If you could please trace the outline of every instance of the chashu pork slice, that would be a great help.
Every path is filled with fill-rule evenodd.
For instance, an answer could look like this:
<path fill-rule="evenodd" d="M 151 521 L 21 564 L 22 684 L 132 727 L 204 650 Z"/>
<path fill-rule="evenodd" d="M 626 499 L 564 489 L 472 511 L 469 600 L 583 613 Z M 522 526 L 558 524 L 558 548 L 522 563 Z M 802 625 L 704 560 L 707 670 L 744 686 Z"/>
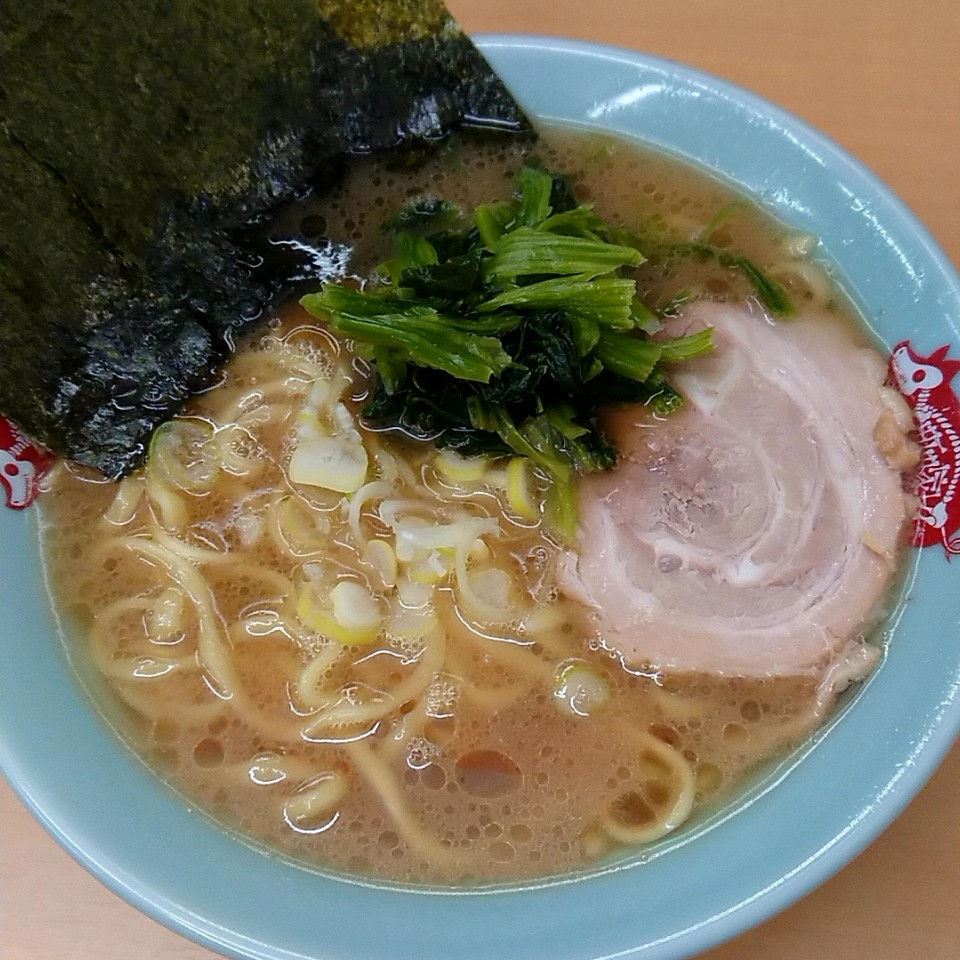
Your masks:
<path fill-rule="evenodd" d="M 616 409 L 605 425 L 622 456 L 614 469 L 581 480 L 579 545 L 560 564 L 564 591 L 588 604 L 601 639 L 630 667 L 748 677 L 866 673 L 878 657 L 874 648 L 855 642 L 879 613 L 890 585 L 907 510 L 901 475 L 880 453 L 873 437 L 880 422 L 888 427 L 901 399 L 884 386 L 885 368 L 882 359 L 833 318 L 814 315 L 774 322 L 756 307 L 702 303 L 692 310 L 671 333 L 686 332 L 707 325 L 715 327 L 716 352 L 687 366 L 672 379 L 687 401 L 675 416 L 655 421 L 642 407 Z"/>

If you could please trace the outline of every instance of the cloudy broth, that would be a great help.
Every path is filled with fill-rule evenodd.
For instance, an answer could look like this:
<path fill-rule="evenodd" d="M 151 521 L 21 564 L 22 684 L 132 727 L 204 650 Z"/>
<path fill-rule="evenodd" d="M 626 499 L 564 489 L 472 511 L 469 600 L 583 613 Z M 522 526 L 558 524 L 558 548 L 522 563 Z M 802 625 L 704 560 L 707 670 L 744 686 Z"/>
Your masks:
<path fill-rule="evenodd" d="M 793 747 L 824 719 L 815 678 L 742 679 L 628 670 L 587 624 L 581 605 L 559 594 L 553 565 L 560 549 L 539 524 L 520 520 L 505 508 L 497 484 L 449 477 L 432 446 L 365 430 L 358 417 L 367 386 L 365 364 L 295 305 L 278 309 L 266 329 L 241 343 L 220 387 L 191 401 L 186 415 L 229 447 L 223 476 L 175 498 L 142 475 L 118 488 L 60 466 L 43 498 L 44 545 L 51 589 L 123 708 L 123 734 L 164 778 L 227 826 L 316 866 L 403 882 L 511 881 L 567 873 L 631 848 L 617 837 L 643 831 L 686 790 L 695 813 L 730 797 L 747 774 Z M 415 172 L 365 164 L 335 194 L 298 213 L 306 225 L 354 243 L 354 266 L 363 275 L 385 255 L 381 220 L 413 196 L 438 195 L 467 207 L 507 195 L 518 166 L 531 155 L 570 175 L 578 197 L 645 240 L 650 257 L 638 270 L 638 294 L 658 311 L 694 297 L 737 300 L 752 294 L 741 273 L 710 258 L 672 255 L 666 244 L 708 239 L 715 248 L 736 250 L 776 276 L 796 303 L 817 303 L 865 343 L 867 335 L 821 269 L 808 260 L 814 240 L 786 230 L 711 178 L 665 157 L 610 139 L 551 131 L 535 146 L 458 146 Z M 352 517 L 339 494 L 294 488 L 283 470 L 314 383 L 333 371 L 343 378 L 343 400 L 395 501 L 430 503 L 441 521 L 494 519 L 502 531 L 469 558 L 472 568 L 507 570 L 518 615 L 512 622 L 480 626 L 444 569 L 419 579 L 430 588 L 429 622 L 408 616 L 371 643 L 331 645 L 297 622 L 297 598 L 314 584 L 321 593 L 340 580 L 372 584 L 390 604 L 390 581 L 362 547 L 390 532 L 375 510 L 362 508 Z M 605 694 L 597 707 L 573 705 L 563 677 L 583 678 Z M 228 656 L 223 672 L 197 666 L 204 656 Z M 619 835 L 603 827 L 612 815 L 624 826 Z M 158 528 L 160 546 L 139 547 Z M 418 594 L 400 612 L 422 610 Z"/>

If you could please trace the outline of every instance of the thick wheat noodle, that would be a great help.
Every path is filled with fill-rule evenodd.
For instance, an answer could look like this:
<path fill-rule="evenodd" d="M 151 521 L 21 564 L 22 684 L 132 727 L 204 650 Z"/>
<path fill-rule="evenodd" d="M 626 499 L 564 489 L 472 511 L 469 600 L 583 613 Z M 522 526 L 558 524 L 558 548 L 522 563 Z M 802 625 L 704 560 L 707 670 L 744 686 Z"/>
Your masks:
<path fill-rule="evenodd" d="M 196 669 L 210 677 L 217 695 L 212 704 L 217 709 L 209 711 L 211 717 L 228 710 L 249 726 L 277 740 L 295 744 L 302 742 L 303 717 L 292 716 L 288 721 L 278 721 L 257 709 L 237 676 L 228 639 L 230 635 L 217 612 L 210 587 L 203 575 L 190 562 L 162 545 L 152 543 L 141 536 L 125 538 L 126 545 L 137 554 L 161 567 L 179 585 L 194 608 L 197 616 L 197 638 Z M 185 719 L 178 713 L 169 714 L 180 721 Z M 135 708 L 137 703 L 125 697 Z M 255 572 L 266 568 L 252 567 Z"/>
<path fill-rule="evenodd" d="M 338 810 L 339 805 L 349 790 L 349 780 L 339 772 L 326 771 L 317 775 L 296 789 L 294 793 L 282 801 L 282 817 L 295 830 L 308 833 L 321 832 L 331 826 L 339 815 Z M 303 824 L 303 820 L 310 821 L 317 817 L 324 817 L 326 822 L 315 828 L 306 828 Z"/>
<path fill-rule="evenodd" d="M 270 415 L 279 414 L 286 416 L 290 414 L 292 395 L 305 392 L 305 390 L 289 390 L 288 376 L 282 375 L 265 382 L 259 382 L 254 386 L 247 386 L 233 389 L 225 396 L 217 396 L 221 401 L 213 415 L 215 420 L 221 424 L 236 424 L 243 426 L 245 420 L 254 412 L 269 408 Z M 279 394 L 283 403 L 273 403 L 269 398 Z"/>
<path fill-rule="evenodd" d="M 610 812 L 601 819 L 600 826 L 608 836 L 621 843 L 632 844 L 649 842 L 658 839 L 673 830 L 689 816 L 695 799 L 696 787 L 694 774 L 689 764 L 679 751 L 653 735 L 643 731 L 627 731 L 636 742 L 638 756 L 645 751 L 653 752 L 657 763 L 667 771 L 670 792 L 668 801 L 657 802 L 649 796 L 642 781 L 637 790 L 655 817 L 655 822 L 647 824 L 627 824 L 619 820 Z"/>
<path fill-rule="evenodd" d="M 157 677 L 165 676 L 174 670 L 187 670 L 194 671 L 198 668 L 196 658 L 191 654 L 176 657 L 162 654 L 150 654 L 116 657 L 105 663 L 100 663 L 100 668 L 105 675 L 117 680 L 135 682 L 141 680 L 148 682 L 155 677 L 137 673 L 137 669 L 142 669 L 149 661 L 168 668 L 164 673 L 153 675 Z"/>
<path fill-rule="evenodd" d="M 282 425 L 289 417 L 289 411 L 285 410 L 278 404 L 264 404 L 253 408 L 236 418 L 235 422 L 246 429 L 256 428 L 261 430 L 270 425 L 279 432 Z"/>
<path fill-rule="evenodd" d="M 458 678 L 458 688 L 460 695 L 474 704 L 492 711 L 501 710 L 511 705 L 530 693 L 536 685 L 531 681 L 522 680 L 496 686 L 484 685 L 468 679 L 473 672 L 460 654 L 456 642 L 449 645 L 445 667 L 447 671 Z"/>
<path fill-rule="evenodd" d="M 171 554 L 192 564 L 200 564 L 213 562 L 224 559 L 228 556 L 226 552 L 211 546 L 202 546 L 191 543 L 167 532 L 155 524 L 149 524 L 149 531 L 150 539 Z"/>
<path fill-rule="evenodd" d="M 425 640 L 424 647 L 413 672 L 384 695 L 382 699 L 370 703 L 342 705 L 343 695 L 341 691 L 332 692 L 316 698 L 310 706 L 321 714 L 305 726 L 303 734 L 306 739 L 313 739 L 321 733 L 346 725 L 371 722 L 381 720 L 410 700 L 422 695 L 444 663 L 446 645 L 441 631 L 433 631 Z"/>
<path fill-rule="evenodd" d="M 274 598 L 262 597 L 265 603 L 272 599 L 286 600 L 293 594 L 293 584 L 287 576 L 265 565 L 252 562 L 242 554 L 196 546 L 155 528 L 152 532 L 152 538 L 163 548 L 173 555 L 192 564 L 209 564 L 216 568 L 229 567 L 237 568 L 234 573 L 235 578 L 254 579 L 264 583 L 269 583 L 276 593 Z"/>
<path fill-rule="evenodd" d="M 237 387 L 221 386 L 217 388 L 216 398 L 219 402 L 215 413 L 211 413 L 211 417 L 221 424 L 236 423 L 239 415 L 246 412 L 244 408 L 247 400 L 254 396 L 260 397 L 259 388 L 244 385 Z"/>
<path fill-rule="evenodd" d="M 487 602 L 476 593 L 470 581 L 468 566 L 468 559 L 472 544 L 468 543 L 460 543 L 455 550 L 454 570 L 457 587 L 467 612 L 478 621 L 490 624 L 501 624 L 521 619 L 522 612 L 515 609 L 497 607 Z"/>
<path fill-rule="evenodd" d="M 182 497 L 177 494 L 172 487 L 151 476 L 149 468 L 146 473 L 146 492 L 150 506 L 150 511 L 155 519 L 157 524 L 167 530 L 180 531 L 188 524 L 189 515 L 186 505 Z"/>
<path fill-rule="evenodd" d="M 364 437 L 364 442 L 370 457 L 376 465 L 376 478 L 395 486 L 398 480 L 403 484 L 414 487 L 418 486 L 420 482 L 418 474 L 406 460 L 393 454 L 387 447 L 384 441 L 384 435 L 374 432 L 368 432 Z"/>
<path fill-rule="evenodd" d="M 343 744 L 344 748 L 358 774 L 363 777 L 380 799 L 406 843 L 419 854 L 434 863 L 449 863 L 455 860 L 454 852 L 431 835 L 415 817 L 404 802 L 398 781 L 378 756 L 368 738 Z"/>
<path fill-rule="evenodd" d="M 90 630 L 89 641 L 91 656 L 98 670 L 103 674 L 118 678 L 124 678 L 124 672 L 114 666 L 119 661 L 125 664 L 131 660 L 128 656 L 120 656 L 117 640 L 121 635 L 119 631 L 111 628 L 115 625 L 118 618 L 130 613 L 140 612 L 142 616 L 151 605 L 149 598 L 142 597 L 123 598 L 110 604 L 99 612 Z M 134 679 L 131 672 L 128 679 Z"/>
<path fill-rule="evenodd" d="M 267 780 L 265 784 L 300 782 L 305 782 L 317 776 L 320 771 L 314 760 L 298 756 L 291 756 L 269 752 L 260 754 L 242 761 L 225 765 L 221 768 L 229 778 L 241 781 L 252 780 L 253 771 L 258 768 L 273 769 L 277 775 L 275 779 Z"/>
<path fill-rule="evenodd" d="M 196 546 L 165 533 L 158 529 L 153 533 L 153 539 L 172 554 L 192 564 L 209 564 L 215 568 L 224 567 L 233 567 L 238 568 L 234 573 L 235 577 L 242 576 L 270 584 L 276 591 L 277 598 L 286 599 L 293 594 L 293 584 L 289 577 L 265 565 L 253 562 L 241 553 L 231 552 Z"/>
<path fill-rule="evenodd" d="M 340 658 L 345 648 L 334 640 L 327 640 L 316 655 L 312 657 L 299 674 L 293 684 L 293 688 L 297 701 L 309 709 L 318 709 L 317 692 L 325 676 Z"/>
<path fill-rule="evenodd" d="M 287 491 L 281 490 L 272 497 L 266 509 L 266 529 L 276 549 L 283 555 L 288 555 L 296 559 L 308 559 L 322 557 L 328 550 L 328 542 L 322 543 L 318 540 L 316 549 L 300 550 L 293 544 L 289 542 L 285 536 L 281 521 L 281 512 L 285 500 L 295 497 Z"/>
<path fill-rule="evenodd" d="M 472 633 L 468 629 L 457 630 L 457 637 L 463 637 L 465 642 L 482 651 L 482 654 L 506 669 L 511 676 L 526 676 L 534 683 L 540 683 L 548 689 L 552 688 L 556 669 L 556 665 L 540 658 L 530 648 L 532 644 L 519 644 L 507 640 L 489 639 Z"/>
<path fill-rule="evenodd" d="M 142 474 L 124 478 L 118 485 L 116 495 L 104 515 L 105 520 L 114 525 L 123 525 L 133 518 L 143 497 L 145 485 Z"/>
<path fill-rule="evenodd" d="M 574 658 L 583 657 L 583 647 L 572 644 L 568 636 L 557 633 L 528 633 L 525 637 L 535 643 L 544 656 L 551 659 L 554 663 Z"/>
<path fill-rule="evenodd" d="M 121 697 L 137 714 L 154 722 L 161 721 L 172 721 L 179 728 L 201 728 L 226 712 L 228 703 L 214 697 L 203 703 L 179 702 L 169 697 L 169 691 L 144 695 L 144 680 L 136 679 L 128 681 L 119 681 L 115 688 Z"/>
<path fill-rule="evenodd" d="M 533 641 L 541 650 L 559 660 L 576 656 L 582 653 L 582 644 L 577 633 L 571 630 L 569 621 L 564 617 L 564 608 L 554 603 L 534 611 L 522 624 L 524 637 Z"/>
<path fill-rule="evenodd" d="M 402 786 L 392 769 L 415 737 L 422 735 L 429 717 L 427 694 L 437 675 L 453 664 L 442 631 L 435 630 L 425 638 L 424 647 L 407 675 L 372 703 L 347 703 L 341 683 L 326 681 L 345 648 L 329 640 L 288 679 L 291 713 L 289 721 L 270 716 L 252 704 L 233 658 L 233 642 L 246 627 L 242 621 L 229 630 L 219 613 L 208 577 L 219 577 L 225 572 L 261 582 L 286 601 L 295 593 L 290 577 L 268 567 L 252 563 L 243 552 L 232 552 L 180 538 L 190 519 L 186 500 L 172 487 L 154 476 L 143 485 L 151 506 L 147 524 L 149 536 L 135 535 L 117 539 L 111 550 L 121 545 L 166 573 L 182 590 L 194 612 L 197 639 L 195 656 L 168 658 L 184 674 L 188 668 L 208 677 L 217 696 L 204 705 L 185 703 L 166 709 L 131 676 L 139 661 L 102 666 L 104 673 L 116 675 L 122 698 L 152 720 L 168 719 L 198 729 L 227 710 L 262 735 L 290 745 L 341 736 L 340 747 L 386 807 L 407 844 L 425 858 L 450 861 L 455 855 L 410 812 L 402 798 Z M 527 649 L 477 637 L 465 626 L 461 632 L 515 676 L 530 678 L 504 687 L 485 688 L 466 679 L 459 684 L 459 695 L 497 710 L 529 694 L 535 685 L 552 681 L 552 668 Z M 357 546 L 365 542 L 362 511 L 371 502 L 396 493 L 396 483 L 418 485 L 414 469 L 385 450 L 377 437 L 367 437 L 382 478 L 366 485 L 352 499 L 345 518 Z M 221 423 L 256 419 L 258 429 L 288 415 L 268 401 L 282 391 L 289 402 L 290 386 L 282 377 L 231 394 L 213 417 Z M 324 557 L 323 547 L 304 553 L 286 538 L 279 514 L 290 491 L 280 491 L 269 497 L 266 531 L 279 554 L 303 559 Z M 316 637 L 304 635 L 292 610 L 278 610 L 280 630 L 302 649 L 315 649 Z M 283 760 L 286 781 L 294 778 L 303 785 L 322 772 L 308 760 Z M 515 611 L 495 608 L 473 594 L 473 613 L 493 619 L 515 619 Z M 149 608 L 150 599 L 141 598 L 118 607 L 99 620 L 104 629 L 114 617 Z M 467 567 L 469 543 L 457 550 L 457 571 L 460 589 L 472 595 Z M 362 732 L 379 728 L 392 714 L 397 718 L 387 736 L 374 745 Z M 487 516 L 496 508 L 495 498 L 473 498 L 469 502 Z M 435 516 L 436 505 L 412 500 L 406 506 Z M 223 477 L 241 497 L 248 488 L 232 475 Z M 448 495 L 446 502 L 463 503 L 468 497 Z M 96 641 L 112 655 L 105 636 Z M 250 777 L 251 763 L 246 763 L 241 776 Z M 235 467 L 242 470 L 248 465 L 238 456 Z M 464 678 L 471 672 L 454 668 L 453 673 Z M 406 714 L 399 713 L 404 704 L 413 705 Z M 288 787 L 282 804 L 291 802 Z M 358 736 L 342 735 L 356 729 Z M 124 516 L 131 511 L 116 507 Z"/>
<path fill-rule="evenodd" d="M 243 475 L 234 474 L 223 469 L 219 470 L 214 486 L 216 497 L 224 502 L 242 503 L 246 496 L 251 496 L 251 486 L 255 481 L 258 487 L 277 483 L 282 475 L 281 469 L 274 464 L 272 460 L 261 460 L 258 464 L 258 469 L 250 471 Z M 261 470 L 269 470 L 275 467 L 275 472 L 263 478 L 253 479 Z"/>
<path fill-rule="evenodd" d="M 140 537 L 130 537 L 125 540 L 132 551 L 162 567 L 183 590 L 197 611 L 199 631 L 197 649 L 201 664 L 214 681 L 219 695 L 229 698 L 239 686 L 225 639 L 225 631 L 207 582 L 191 561 L 159 543 Z"/>
<path fill-rule="evenodd" d="M 163 546 L 140 537 L 131 537 L 126 540 L 133 551 L 160 566 L 177 582 L 196 609 L 198 624 L 197 652 L 201 668 L 211 679 L 217 696 L 229 702 L 231 711 L 242 719 L 253 729 L 262 729 L 272 737 L 290 742 L 300 742 L 302 721 L 295 721 L 279 723 L 260 713 L 251 702 L 237 675 L 227 640 L 227 631 L 217 610 L 210 587 L 203 576 L 192 563 Z"/>
<path fill-rule="evenodd" d="M 380 752 L 385 757 L 392 759 L 402 756 L 409 747 L 414 737 L 423 736 L 430 718 L 427 708 L 427 701 L 425 697 L 419 700 L 411 711 L 398 719 L 388 737 L 380 741 Z"/>
<path fill-rule="evenodd" d="M 427 696 L 418 699 L 411 710 L 399 717 L 389 735 L 379 742 L 379 753 L 386 758 L 394 759 L 401 756 L 414 737 L 423 734 L 429 718 Z"/>
<path fill-rule="evenodd" d="M 379 480 L 365 484 L 358 489 L 351 499 L 348 511 L 348 520 L 350 528 L 355 540 L 355 545 L 360 553 L 362 547 L 367 543 L 367 539 L 363 534 L 360 522 L 362 510 L 368 501 L 383 497 L 393 492 L 393 485 L 385 481 Z"/>
<path fill-rule="evenodd" d="M 533 688 L 532 684 L 517 683 L 496 687 L 481 686 L 470 681 L 463 680 L 460 687 L 462 696 L 476 706 L 492 712 L 507 708 L 529 694 Z"/>
<path fill-rule="evenodd" d="M 134 677 L 131 665 L 136 663 L 136 655 L 117 656 L 116 638 L 119 634 L 113 627 L 120 616 L 137 611 L 145 612 L 151 607 L 151 599 L 143 596 L 119 600 L 100 611 L 90 633 L 90 653 L 100 673 L 117 681 L 117 688 L 124 700 L 139 714 L 153 720 L 174 719 L 178 722 L 207 722 L 223 710 L 224 704 L 217 700 L 204 704 L 178 703 L 170 699 L 166 690 L 154 692 L 150 678 Z M 176 660 L 181 673 L 186 670 L 199 671 L 199 663 L 191 653 L 176 658 L 160 655 L 156 659 Z M 153 651 L 146 647 L 150 655 L 154 655 Z"/>

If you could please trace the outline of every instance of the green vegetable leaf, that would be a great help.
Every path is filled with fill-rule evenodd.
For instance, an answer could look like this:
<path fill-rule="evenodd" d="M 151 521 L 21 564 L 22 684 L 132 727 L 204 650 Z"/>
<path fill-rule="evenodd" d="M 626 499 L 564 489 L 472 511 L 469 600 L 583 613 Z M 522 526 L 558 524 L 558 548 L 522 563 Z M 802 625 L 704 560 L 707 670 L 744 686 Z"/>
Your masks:
<path fill-rule="evenodd" d="M 581 206 L 548 217 L 539 226 L 540 231 L 549 231 L 553 233 L 579 237 L 602 243 L 608 234 L 608 228 L 606 223 L 590 206 Z"/>
<path fill-rule="evenodd" d="M 429 240 L 417 233 L 403 233 L 398 236 L 396 256 L 378 266 L 377 272 L 395 284 L 399 283 L 404 272 L 424 267 L 438 263 L 437 252 Z"/>
<path fill-rule="evenodd" d="M 486 279 L 494 282 L 544 274 L 597 276 L 611 272 L 623 266 L 636 266 L 644 260 L 639 251 L 631 247 L 615 245 L 592 239 L 519 227 L 501 238 L 495 245 L 493 257 L 485 263 L 484 272 Z"/>
<path fill-rule="evenodd" d="M 377 271 L 387 282 L 358 289 L 329 283 L 300 301 L 306 309 L 355 342 L 370 360 L 377 375 L 363 413 L 370 422 L 471 455 L 527 457 L 548 483 L 546 515 L 556 537 L 571 543 L 576 531 L 576 477 L 612 466 L 617 456 L 600 428 L 599 406 L 608 402 L 642 403 L 659 415 L 678 410 L 683 398 L 669 384 L 665 365 L 699 357 L 713 348 L 711 330 L 673 339 L 651 339 L 662 321 L 637 298 L 633 270 L 645 260 L 635 235 L 605 222 L 590 206 L 578 205 L 566 177 L 530 166 L 518 174 L 514 199 L 480 205 L 468 219 L 455 206 L 433 198 L 416 200 L 388 222 L 396 250 Z M 759 284 L 763 276 L 735 254 L 690 243 L 685 252 L 724 258 Z"/>
<path fill-rule="evenodd" d="M 698 256 L 707 259 L 716 258 L 723 266 L 740 271 L 752 285 L 758 297 L 763 304 L 774 316 L 785 317 L 795 314 L 795 309 L 784 288 L 770 277 L 746 256 L 704 243 L 692 242 L 688 243 L 671 244 L 661 247 L 661 252 Z"/>
<path fill-rule="evenodd" d="M 718 255 L 720 263 L 740 270 L 752 284 L 760 300 L 770 311 L 775 316 L 787 317 L 795 314 L 795 309 L 784 288 L 760 269 L 750 260 L 744 256 L 723 252 Z"/>
<path fill-rule="evenodd" d="M 400 275 L 400 285 L 411 290 L 414 296 L 425 298 L 455 299 L 467 296 L 477 285 L 480 278 L 480 251 L 476 250 L 441 263 L 424 264 L 405 268 Z"/>
<path fill-rule="evenodd" d="M 488 250 L 492 250 L 503 236 L 514 217 L 514 207 L 505 201 L 488 204 L 482 204 L 475 209 L 474 220 L 476 228 L 484 245 Z"/>
<path fill-rule="evenodd" d="M 377 347 L 387 347 L 407 354 L 411 362 L 442 370 L 456 377 L 471 381 L 488 382 L 492 376 L 501 372 L 513 362 L 497 337 L 465 332 L 431 307 L 410 305 L 402 311 L 391 310 L 388 303 L 382 311 L 372 311 L 369 304 L 378 302 L 331 284 L 325 284 L 322 293 L 302 297 L 301 303 L 307 311 L 316 316 L 328 318 L 333 329 Z"/>
<path fill-rule="evenodd" d="M 515 223 L 527 227 L 533 227 L 545 220 L 551 211 L 550 201 L 553 188 L 553 180 L 550 174 L 532 167 L 523 167 L 516 178 L 519 196 L 519 203 L 516 211 Z"/>
<path fill-rule="evenodd" d="M 559 309 L 600 325 L 617 329 L 631 329 L 634 324 L 631 312 L 635 293 L 635 282 L 631 280 L 605 277 L 594 279 L 588 274 L 577 276 L 556 277 L 508 289 L 477 306 L 477 311 L 483 313 L 492 312 L 509 306 L 518 309 Z"/>
<path fill-rule="evenodd" d="M 714 350 L 713 328 L 705 328 L 697 333 L 661 341 L 661 361 L 666 362 L 675 362 L 687 360 L 706 355 Z"/>
<path fill-rule="evenodd" d="M 654 341 L 612 331 L 603 330 L 596 348 L 596 353 L 606 369 L 622 377 L 642 382 L 647 380 L 660 360 L 662 353 L 662 346 Z"/>

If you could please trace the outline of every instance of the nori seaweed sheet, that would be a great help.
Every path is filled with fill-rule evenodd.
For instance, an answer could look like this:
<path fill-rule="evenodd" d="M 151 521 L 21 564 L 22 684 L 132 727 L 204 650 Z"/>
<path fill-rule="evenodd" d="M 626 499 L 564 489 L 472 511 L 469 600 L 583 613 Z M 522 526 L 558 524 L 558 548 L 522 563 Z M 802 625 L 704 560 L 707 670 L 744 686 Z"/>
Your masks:
<path fill-rule="evenodd" d="M 253 269 L 259 259 L 251 228 L 285 203 L 331 185 L 346 157 L 433 143 L 463 124 L 520 133 L 530 129 L 518 105 L 436 0 L 114 0 L 0 0 L 0 410 L 48 448 L 117 477 L 141 461 L 153 428 L 178 410 L 189 394 L 210 384 L 239 330 L 256 319 L 284 285 L 284 276 Z"/>

